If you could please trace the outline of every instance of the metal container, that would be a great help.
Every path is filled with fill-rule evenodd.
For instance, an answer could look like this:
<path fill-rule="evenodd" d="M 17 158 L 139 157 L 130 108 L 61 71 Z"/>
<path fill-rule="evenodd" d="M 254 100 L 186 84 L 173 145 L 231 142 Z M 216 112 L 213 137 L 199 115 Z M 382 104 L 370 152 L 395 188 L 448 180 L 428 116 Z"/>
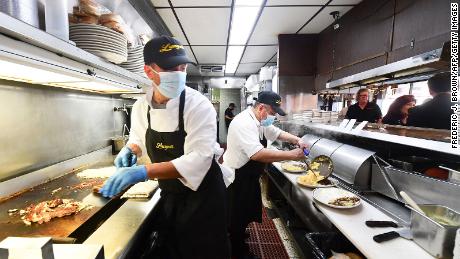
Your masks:
<path fill-rule="evenodd" d="M 438 258 L 453 258 L 453 252 L 456 232 L 460 225 L 460 213 L 444 206 L 436 205 L 419 205 L 422 210 L 426 213 L 426 216 L 421 214 L 417 211 L 409 207 L 412 210 L 411 215 L 411 229 L 414 241 L 432 255 Z"/>
<path fill-rule="evenodd" d="M 37 28 L 39 27 L 38 3 L 37 0 L 2 0 L 0 3 L 0 11 L 27 23 Z"/>
<path fill-rule="evenodd" d="M 119 136 L 111 138 L 112 144 L 112 154 L 118 154 L 118 153 L 126 144 L 128 140 L 128 136 Z"/>
<path fill-rule="evenodd" d="M 419 204 L 437 204 L 449 207 L 460 212 L 460 203 L 457 198 L 460 197 L 460 184 L 436 179 L 419 174 L 406 171 L 389 166 L 386 166 L 381 168 L 386 171 L 390 181 L 398 194 L 402 189 L 408 194 Z M 372 164 L 371 189 L 395 200 L 394 194 L 386 183 L 382 173 L 376 164 Z M 398 196 L 397 200 L 403 202 Z"/>
<path fill-rule="evenodd" d="M 337 149 L 332 155 L 331 158 L 334 164 L 334 174 L 350 184 L 353 184 L 361 187 L 370 188 L 371 180 L 371 157 L 375 152 L 360 148 L 349 145 L 344 144 Z"/>
<path fill-rule="evenodd" d="M 310 153 L 310 158 L 314 158 L 320 155 L 325 155 L 329 157 L 331 157 L 334 152 L 343 144 L 335 141 L 324 138 L 317 140 L 311 148 Z"/>

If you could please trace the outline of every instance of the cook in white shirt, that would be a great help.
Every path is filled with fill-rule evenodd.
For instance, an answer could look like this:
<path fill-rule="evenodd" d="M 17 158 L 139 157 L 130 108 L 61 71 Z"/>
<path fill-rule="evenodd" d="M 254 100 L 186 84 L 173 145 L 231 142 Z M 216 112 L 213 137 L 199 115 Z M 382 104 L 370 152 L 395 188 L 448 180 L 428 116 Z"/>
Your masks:
<path fill-rule="evenodd" d="M 117 171 L 102 188 L 101 193 L 105 196 L 111 197 L 121 191 L 128 185 L 149 179 L 158 179 L 161 190 L 161 197 L 156 208 L 156 214 L 152 223 L 155 230 L 159 232 L 159 258 L 230 258 L 229 242 L 227 233 L 226 188 L 220 167 L 214 158 L 216 151 L 215 135 L 217 130 L 215 109 L 207 98 L 195 90 L 185 86 L 186 78 L 186 64 L 191 62 L 186 55 L 184 48 L 176 39 L 166 36 L 161 36 L 148 42 L 144 48 L 145 73 L 152 81 L 153 86 L 147 91 L 146 99 L 137 100 L 133 107 L 130 137 L 127 145 L 120 152 L 115 160 Z M 152 163 L 144 165 L 136 165 L 136 159 L 143 154 L 147 154 Z"/>
<path fill-rule="evenodd" d="M 260 93 L 253 107 L 249 107 L 235 117 L 229 127 L 227 139 L 227 149 L 224 155 L 224 165 L 232 168 L 235 172 L 235 178 L 232 184 L 229 188 L 231 198 L 230 225 L 230 236 L 232 247 L 232 256 L 238 257 L 242 257 L 248 254 L 248 247 L 244 242 L 245 234 L 245 230 L 248 224 L 254 221 L 261 222 L 262 210 L 261 194 L 259 180 L 261 174 L 264 168 L 264 164 L 284 160 L 298 160 L 304 158 L 303 150 L 306 146 L 300 138 L 284 131 L 272 125 L 276 114 L 284 116 L 285 112 L 280 108 L 281 100 L 279 95 L 270 91 L 265 91 Z M 297 144 L 300 147 L 289 151 L 283 151 L 267 149 L 267 140 L 273 141 L 278 140 L 289 142 L 293 144 Z"/>

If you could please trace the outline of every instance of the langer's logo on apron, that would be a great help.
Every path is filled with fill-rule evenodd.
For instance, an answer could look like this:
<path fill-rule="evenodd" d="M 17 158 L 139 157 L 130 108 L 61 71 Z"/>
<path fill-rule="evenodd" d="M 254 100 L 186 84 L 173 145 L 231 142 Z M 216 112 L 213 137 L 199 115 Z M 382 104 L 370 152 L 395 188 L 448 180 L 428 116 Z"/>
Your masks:
<path fill-rule="evenodd" d="M 156 148 L 159 149 L 165 149 L 163 150 L 173 149 L 174 147 L 174 145 L 170 144 L 172 145 L 164 145 L 164 144 L 160 142 L 161 143 L 157 143 Z"/>

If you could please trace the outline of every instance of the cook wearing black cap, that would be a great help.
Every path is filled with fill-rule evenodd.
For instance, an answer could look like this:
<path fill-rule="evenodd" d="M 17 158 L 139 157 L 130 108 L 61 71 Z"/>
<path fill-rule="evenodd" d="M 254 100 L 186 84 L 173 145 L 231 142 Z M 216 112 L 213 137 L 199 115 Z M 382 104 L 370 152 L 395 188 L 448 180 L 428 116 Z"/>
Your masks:
<path fill-rule="evenodd" d="M 144 46 L 145 73 L 152 81 L 152 87 L 147 90 L 146 98 L 137 100 L 132 109 L 132 127 L 128 143 L 120 152 L 115 160 L 117 171 L 102 188 L 101 192 L 104 196 L 112 197 L 131 184 L 150 179 L 158 179 L 161 192 L 161 197 L 155 209 L 156 213 L 152 223 L 159 233 L 159 247 L 158 258 L 230 258 L 230 252 L 227 228 L 226 188 L 221 167 L 214 158 L 217 152 L 215 138 L 217 130 L 215 109 L 208 99 L 197 91 L 185 86 L 187 63 L 193 63 L 186 55 L 184 48 L 175 38 L 163 36 L 151 40 Z M 147 154 L 152 163 L 144 165 L 136 165 L 137 158 Z"/>
<path fill-rule="evenodd" d="M 259 93 L 258 97 L 253 107 L 249 107 L 235 117 L 229 127 L 227 139 L 227 149 L 224 155 L 224 165 L 232 169 L 235 173 L 233 184 L 229 186 L 230 196 L 230 236 L 232 247 L 232 256 L 239 258 L 247 258 L 249 253 L 247 244 L 244 243 L 245 234 L 245 230 L 249 223 L 254 221 L 261 222 L 262 218 L 262 212 L 261 191 L 259 183 L 260 176 L 263 171 L 265 163 L 287 160 L 293 160 L 304 159 L 304 154 L 302 149 L 306 147 L 300 138 L 284 131 L 272 125 L 275 119 L 277 114 L 284 116 L 285 112 L 281 108 L 281 97 L 276 93 L 269 91 L 264 91 Z M 267 149 L 267 140 L 273 141 L 278 140 L 285 141 L 300 146 L 290 151 L 282 151 Z"/>

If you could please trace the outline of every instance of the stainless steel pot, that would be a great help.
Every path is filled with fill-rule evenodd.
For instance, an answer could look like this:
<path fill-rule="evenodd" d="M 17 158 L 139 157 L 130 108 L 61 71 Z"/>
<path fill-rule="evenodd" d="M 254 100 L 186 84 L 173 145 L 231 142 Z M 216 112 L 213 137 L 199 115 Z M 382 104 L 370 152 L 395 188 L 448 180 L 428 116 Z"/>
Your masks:
<path fill-rule="evenodd" d="M 460 226 L 460 213 L 444 206 L 438 205 L 418 205 L 425 212 L 426 216 L 408 206 L 411 210 L 411 231 L 415 242 L 429 253 L 437 258 L 452 258 L 456 231 Z"/>

